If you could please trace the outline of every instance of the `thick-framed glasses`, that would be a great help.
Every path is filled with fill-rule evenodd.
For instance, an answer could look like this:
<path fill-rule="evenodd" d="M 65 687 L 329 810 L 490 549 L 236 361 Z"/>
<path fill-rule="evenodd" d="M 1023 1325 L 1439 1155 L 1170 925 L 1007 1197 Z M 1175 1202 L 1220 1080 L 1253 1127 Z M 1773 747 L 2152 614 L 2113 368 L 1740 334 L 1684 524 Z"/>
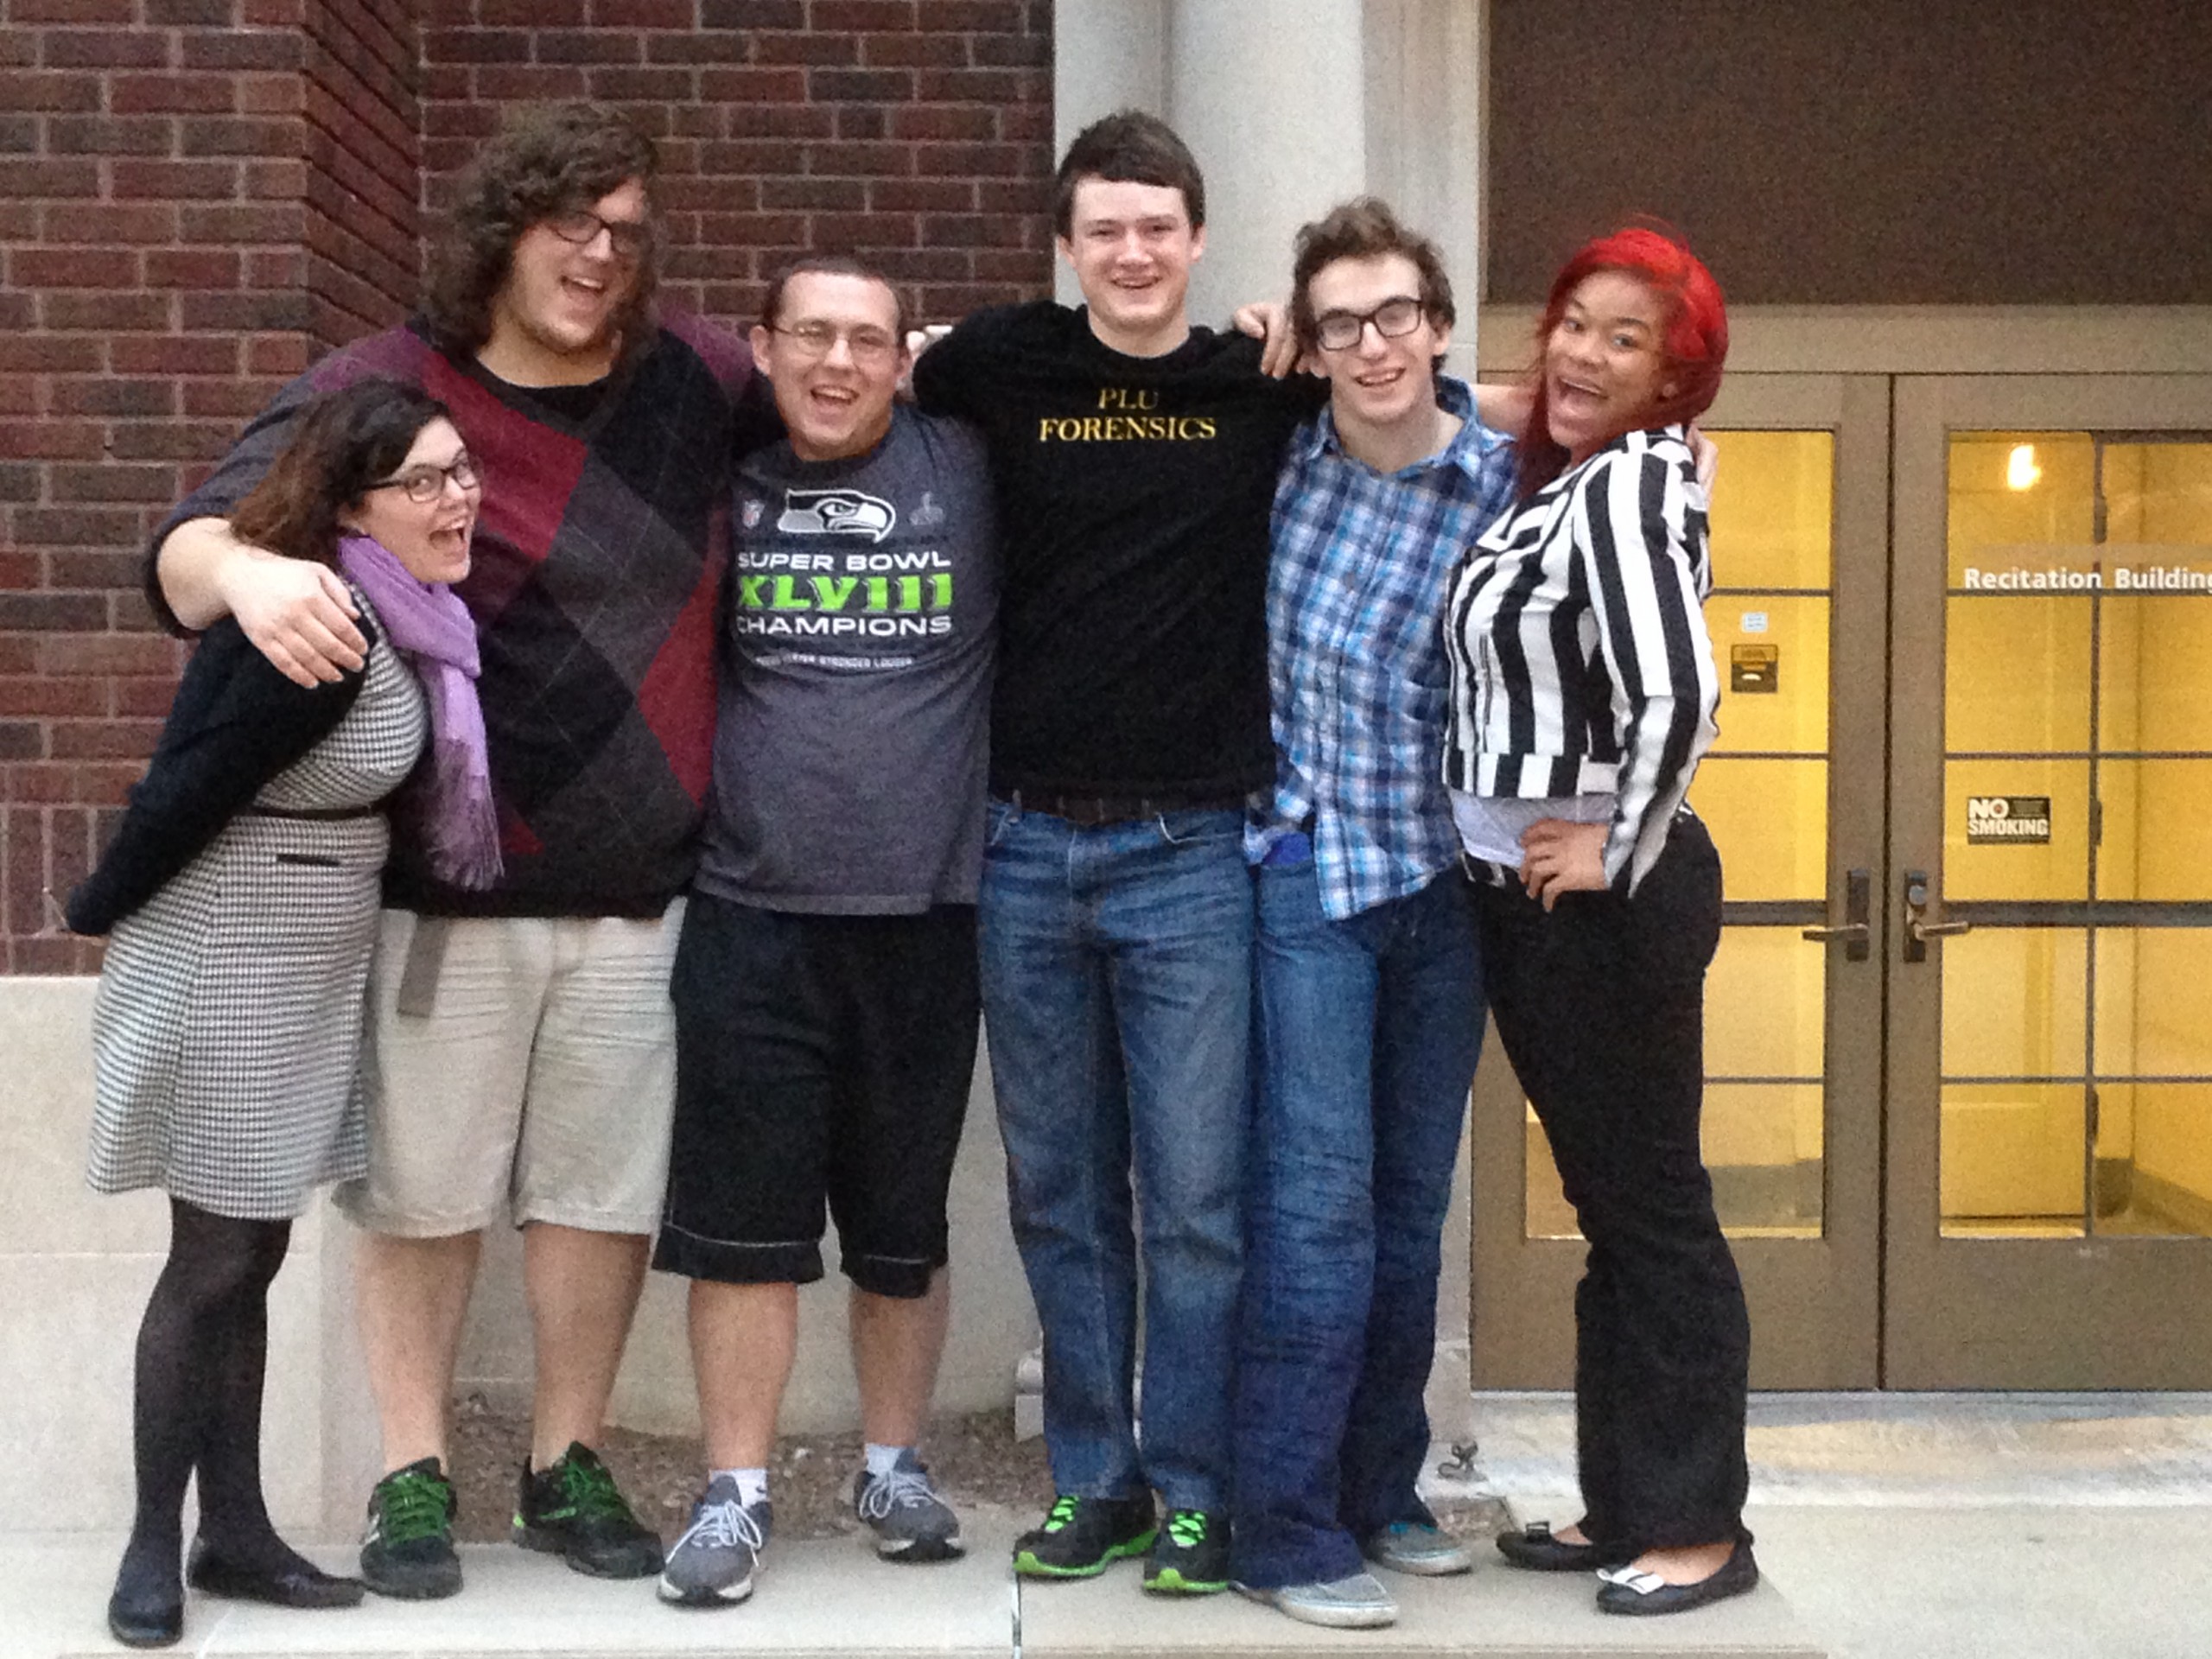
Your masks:
<path fill-rule="evenodd" d="M 425 505 L 442 498 L 448 480 L 465 493 L 480 488 L 480 475 L 474 459 L 464 453 L 444 467 L 427 463 L 410 467 L 391 478 L 368 486 L 369 490 L 400 489 L 410 501 Z"/>
<path fill-rule="evenodd" d="M 649 238 L 649 229 L 645 222 L 607 219 L 588 210 L 576 210 L 551 216 L 543 222 L 563 240 L 580 245 L 592 243 L 603 229 L 607 234 L 613 253 L 620 259 L 633 262 L 643 254 Z"/>
<path fill-rule="evenodd" d="M 856 366 L 872 370 L 886 366 L 896 354 L 899 344 L 892 334 L 868 326 L 842 331 L 823 322 L 806 321 L 791 327 L 772 325 L 770 331 L 788 340 L 801 358 L 810 359 L 826 357 L 842 339 Z"/>
<path fill-rule="evenodd" d="M 1424 318 L 1423 304 L 1417 297 L 1393 296 L 1365 313 L 1336 309 L 1315 319 L 1315 339 L 1321 349 L 1337 351 L 1357 347 L 1369 322 L 1372 322 L 1379 337 L 1385 339 L 1400 338 L 1414 332 Z"/>

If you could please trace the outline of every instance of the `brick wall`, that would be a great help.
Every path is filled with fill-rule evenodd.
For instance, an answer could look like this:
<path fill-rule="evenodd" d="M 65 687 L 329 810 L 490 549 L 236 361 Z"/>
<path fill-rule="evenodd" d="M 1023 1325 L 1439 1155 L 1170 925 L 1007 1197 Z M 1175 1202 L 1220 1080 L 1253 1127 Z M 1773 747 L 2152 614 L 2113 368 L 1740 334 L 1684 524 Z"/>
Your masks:
<path fill-rule="evenodd" d="M 48 926 L 42 890 L 67 893 L 150 748 L 181 662 L 181 648 L 155 631 L 137 586 L 138 553 L 149 526 L 321 339 L 306 283 L 308 148 L 307 0 L 0 0 L 0 223 L 7 245 L 0 300 L 0 929 L 9 971 L 64 971 L 92 965 L 94 951 Z"/>
<path fill-rule="evenodd" d="M 497 127 L 504 104 L 586 96 L 625 108 L 662 143 L 670 235 L 663 281 L 672 300 L 715 315 L 750 322 L 767 275 L 794 251 L 826 246 L 864 254 L 906 286 L 908 306 L 935 320 L 1050 289 L 1051 7 L 1045 0 L 427 0 L 424 158 L 435 204 L 438 182 Z"/>
<path fill-rule="evenodd" d="M 312 349 L 339 344 L 399 321 L 413 298 L 418 264 L 421 155 L 420 47 L 414 0 L 314 0 L 306 16 L 303 82 L 303 283 L 309 302 L 306 340 Z"/>
<path fill-rule="evenodd" d="M 936 318 L 1046 291 L 1050 281 L 1050 0 L 0 0 L 0 969 L 15 973 L 79 971 L 97 965 L 97 950 L 50 927 L 42 895 L 79 878 L 152 745 L 182 653 L 154 629 L 137 583 L 145 534 L 276 388 L 321 351 L 398 316 L 418 268 L 417 199 L 438 204 L 442 183 L 517 102 L 586 95 L 623 106 L 663 143 L 671 222 L 665 288 L 671 302 L 749 322 L 768 271 L 795 251 L 828 246 L 866 253 L 901 282 L 918 315 Z"/>

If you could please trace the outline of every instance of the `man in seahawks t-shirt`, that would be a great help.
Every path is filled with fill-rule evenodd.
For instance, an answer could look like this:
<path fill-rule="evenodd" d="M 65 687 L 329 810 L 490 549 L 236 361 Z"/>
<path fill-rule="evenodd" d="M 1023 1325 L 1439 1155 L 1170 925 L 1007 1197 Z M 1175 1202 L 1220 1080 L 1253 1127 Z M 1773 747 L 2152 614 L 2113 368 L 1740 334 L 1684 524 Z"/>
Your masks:
<path fill-rule="evenodd" d="M 707 827 L 673 973 L 678 1078 L 668 1195 L 654 1265 L 691 1279 L 690 1326 L 707 1453 L 706 1489 L 662 1574 L 663 1598 L 692 1606 L 742 1601 L 770 1529 L 769 1456 L 798 1337 L 798 1285 L 821 1278 L 824 1211 L 836 1222 L 867 1446 L 852 1499 L 886 1558 L 935 1561 L 961 1554 L 959 1525 L 916 1457 L 948 1321 L 946 1198 L 976 1052 L 978 1006 L 975 903 L 983 835 L 986 745 L 999 582 L 988 475 L 973 430 L 893 403 L 906 362 L 898 296 L 882 276 L 848 258 L 810 257 L 773 282 L 753 344 L 790 436 L 745 460 L 734 487 L 732 572 L 721 613 L 720 690 Z"/>

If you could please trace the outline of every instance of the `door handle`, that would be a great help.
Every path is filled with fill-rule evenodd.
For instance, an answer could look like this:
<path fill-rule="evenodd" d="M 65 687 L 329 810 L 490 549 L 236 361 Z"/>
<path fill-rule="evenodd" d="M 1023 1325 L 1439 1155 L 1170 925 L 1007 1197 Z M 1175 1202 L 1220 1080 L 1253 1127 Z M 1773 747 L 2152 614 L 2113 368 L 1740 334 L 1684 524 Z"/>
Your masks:
<path fill-rule="evenodd" d="M 1871 870 L 1857 868 L 1847 872 L 1845 887 L 1845 920 L 1840 924 L 1803 928 L 1802 937 L 1809 941 L 1825 943 L 1843 940 L 1847 961 L 1866 961 L 1871 955 Z"/>
<path fill-rule="evenodd" d="M 1926 916 L 1930 899 L 1930 880 L 1924 871 L 1909 870 L 1904 874 L 1904 914 L 1905 934 L 1901 949 L 1902 961 L 1918 963 L 1927 959 L 1926 942 L 1929 938 L 1960 935 L 1971 931 L 1971 923 L 1964 920 L 1928 921 Z"/>

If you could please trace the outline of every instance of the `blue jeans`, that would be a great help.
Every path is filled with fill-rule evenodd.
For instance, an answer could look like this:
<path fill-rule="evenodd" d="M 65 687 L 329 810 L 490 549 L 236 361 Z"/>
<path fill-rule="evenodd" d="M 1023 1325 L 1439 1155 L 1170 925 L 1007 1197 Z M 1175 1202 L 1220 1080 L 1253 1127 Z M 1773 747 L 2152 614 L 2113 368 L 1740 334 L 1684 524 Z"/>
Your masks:
<path fill-rule="evenodd" d="M 1423 1398 L 1433 1360 L 1441 1235 L 1483 1026 L 1478 955 L 1468 885 L 1452 869 L 1414 893 L 1333 922 L 1324 914 L 1311 861 L 1258 870 L 1257 1110 L 1253 1141 L 1246 1279 L 1240 1326 L 1232 1573 L 1255 1588 L 1331 1580 L 1363 1569 L 1357 1541 L 1395 1522 L 1430 1522 L 1414 1486 L 1430 1441 Z"/>
<path fill-rule="evenodd" d="M 1090 1497 L 1128 1497 L 1156 1488 L 1170 1507 L 1221 1511 L 1227 1500 L 1233 1325 L 1241 1268 L 1252 947 L 1252 879 L 1241 855 L 1241 813 L 1198 810 L 1090 828 L 993 802 L 978 915 L 985 1027 L 1007 1166 L 1012 1227 L 1045 1333 L 1045 1433 L 1057 1490 Z M 1144 1268 L 1143 1445 L 1139 1453 L 1133 1404 L 1138 1273 L 1134 1212 L 1141 1205 Z"/>

